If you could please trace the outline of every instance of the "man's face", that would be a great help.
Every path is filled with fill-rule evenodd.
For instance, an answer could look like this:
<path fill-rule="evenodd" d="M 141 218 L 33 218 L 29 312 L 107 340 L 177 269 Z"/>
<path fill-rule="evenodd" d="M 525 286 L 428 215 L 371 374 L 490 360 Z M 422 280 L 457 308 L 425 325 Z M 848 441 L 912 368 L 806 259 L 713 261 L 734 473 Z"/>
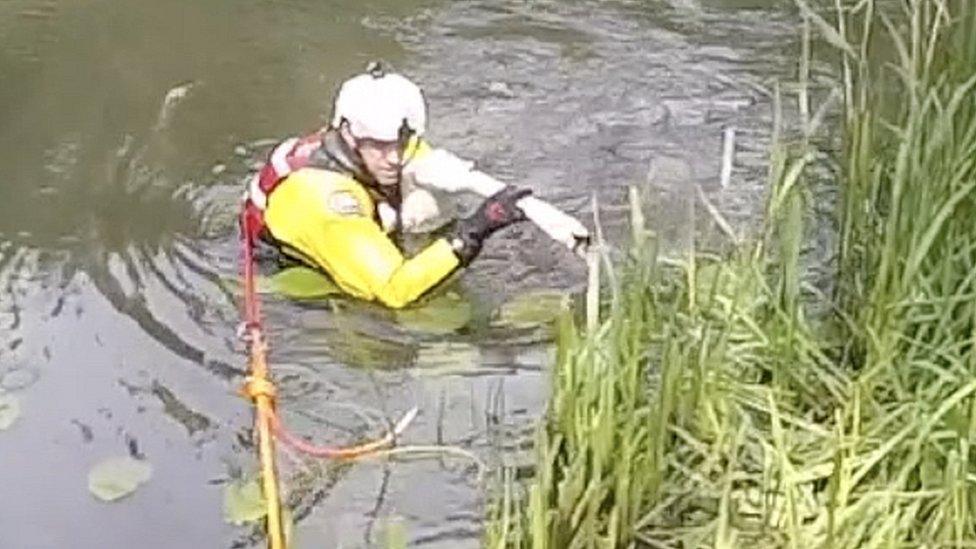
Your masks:
<path fill-rule="evenodd" d="M 380 141 L 372 139 L 356 139 L 356 145 L 366 168 L 378 184 L 384 186 L 397 184 L 400 179 L 401 166 L 403 155 L 403 149 L 399 141 Z"/>

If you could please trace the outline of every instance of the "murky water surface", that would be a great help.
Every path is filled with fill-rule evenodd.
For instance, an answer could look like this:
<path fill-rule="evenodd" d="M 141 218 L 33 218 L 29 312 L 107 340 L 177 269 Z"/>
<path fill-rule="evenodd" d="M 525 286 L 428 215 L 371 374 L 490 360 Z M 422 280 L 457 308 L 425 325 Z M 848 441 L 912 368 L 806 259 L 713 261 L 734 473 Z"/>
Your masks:
<path fill-rule="evenodd" d="M 790 74 L 797 49 L 793 13 L 774 0 L 572 1 L 421 0 L 342 3 L 313 0 L 172 2 L 7 0 L 0 2 L 0 337 L 0 388 L 19 399 L 23 413 L 0 438 L 0 548 L 246 546 L 256 540 L 250 529 L 228 525 L 222 518 L 222 489 L 227 480 L 255 473 L 248 403 L 236 395 L 246 361 L 236 337 L 238 252 L 233 221 L 242 181 L 273 140 L 322 125 L 336 84 L 374 58 L 384 58 L 425 86 L 431 107 L 431 140 L 476 160 L 484 168 L 592 222 L 591 193 L 599 199 L 601 221 L 610 240 L 618 242 L 626 223 L 626 186 L 636 183 L 656 198 L 649 213 L 671 247 L 686 241 L 696 183 L 741 228 L 755 212 L 762 193 L 773 81 Z M 452 330 L 348 300 L 298 301 L 266 293 L 264 313 L 285 416 L 294 429 L 322 441 L 349 442 L 380 430 L 384 420 L 417 405 L 421 414 L 405 435 L 406 444 L 448 444 L 468 450 L 488 465 L 529 462 L 528 435 L 545 404 L 552 335 L 546 326 L 504 324 L 501 304 L 541 290 L 574 293 L 585 283 L 584 266 L 534 228 L 522 225 L 493 240 L 472 268 L 447 288 L 471 317 Z M 300 547 L 373 547 L 399 535 L 422 547 L 478 547 L 485 498 L 476 466 L 461 458 L 376 460 L 343 467 L 315 465 L 282 455 Z M 103 457 L 127 454 L 141 455 L 154 466 L 152 481 L 116 505 L 96 502 L 88 492 L 86 474 Z M 735 127 L 735 162 L 729 187 L 718 186 L 723 133 Z"/>

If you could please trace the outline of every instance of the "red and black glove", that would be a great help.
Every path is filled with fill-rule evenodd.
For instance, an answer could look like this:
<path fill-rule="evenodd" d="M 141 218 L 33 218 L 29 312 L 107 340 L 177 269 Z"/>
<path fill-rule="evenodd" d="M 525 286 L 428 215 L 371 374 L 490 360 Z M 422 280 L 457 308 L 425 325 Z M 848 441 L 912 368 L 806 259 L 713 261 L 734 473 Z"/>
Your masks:
<path fill-rule="evenodd" d="M 529 189 L 519 189 L 509 186 L 485 200 L 473 214 L 458 221 L 456 232 L 454 236 L 450 241 L 462 265 L 467 265 L 474 259 L 481 250 L 484 240 L 497 231 L 512 224 L 526 219 L 524 212 L 515 204 L 533 192 Z"/>

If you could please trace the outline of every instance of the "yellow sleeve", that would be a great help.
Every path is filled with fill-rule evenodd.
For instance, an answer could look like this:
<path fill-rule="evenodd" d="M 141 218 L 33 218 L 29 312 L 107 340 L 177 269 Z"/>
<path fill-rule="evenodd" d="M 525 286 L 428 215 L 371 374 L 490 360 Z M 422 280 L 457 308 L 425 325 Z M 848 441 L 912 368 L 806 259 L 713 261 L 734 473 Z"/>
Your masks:
<path fill-rule="evenodd" d="M 358 298 L 378 301 L 391 308 L 401 308 L 414 301 L 445 278 L 458 267 L 459 261 L 446 239 L 439 239 L 411 259 L 406 259 L 371 215 L 372 203 L 364 189 L 358 186 L 330 181 L 328 173 L 322 174 L 320 170 L 300 170 L 281 183 L 271 196 L 265 217 L 269 230 L 276 239 L 289 246 L 327 272 L 344 291 Z"/>
<path fill-rule="evenodd" d="M 378 224 L 364 217 L 351 218 L 333 221 L 327 225 L 313 251 L 312 257 L 332 276 L 339 286 L 349 293 L 365 299 L 375 299 L 392 308 L 401 308 L 415 300 L 449 275 L 460 263 L 447 240 L 439 239 L 411 259 L 405 259 Z"/>

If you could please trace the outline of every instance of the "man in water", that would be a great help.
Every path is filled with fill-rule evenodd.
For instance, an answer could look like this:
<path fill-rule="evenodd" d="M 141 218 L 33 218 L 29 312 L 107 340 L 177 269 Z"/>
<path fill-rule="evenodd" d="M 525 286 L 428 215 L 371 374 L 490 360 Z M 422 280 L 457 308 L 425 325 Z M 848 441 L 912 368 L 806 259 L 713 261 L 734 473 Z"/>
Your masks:
<path fill-rule="evenodd" d="M 251 180 L 246 193 L 243 216 L 246 237 L 252 245 L 259 237 L 279 247 L 284 253 L 328 274 L 344 292 L 362 299 L 375 300 L 393 308 L 401 308 L 417 299 L 459 268 L 467 265 L 478 255 L 484 241 L 496 231 L 527 218 L 574 252 L 588 244 L 590 234 L 581 223 L 545 202 L 530 196 L 531 191 L 507 186 L 446 150 L 432 148 L 423 138 L 426 124 L 426 103 L 419 87 L 401 75 L 386 72 L 375 62 L 363 73 L 343 83 L 335 100 L 331 125 L 306 137 L 289 139 L 274 147 L 265 166 Z M 471 192 L 487 198 L 472 215 L 458 220 L 454 232 L 438 239 L 412 257 L 406 259 L 391 237 L 402 231 L 413 231 L 445 216 L 444 193 Z"/>

